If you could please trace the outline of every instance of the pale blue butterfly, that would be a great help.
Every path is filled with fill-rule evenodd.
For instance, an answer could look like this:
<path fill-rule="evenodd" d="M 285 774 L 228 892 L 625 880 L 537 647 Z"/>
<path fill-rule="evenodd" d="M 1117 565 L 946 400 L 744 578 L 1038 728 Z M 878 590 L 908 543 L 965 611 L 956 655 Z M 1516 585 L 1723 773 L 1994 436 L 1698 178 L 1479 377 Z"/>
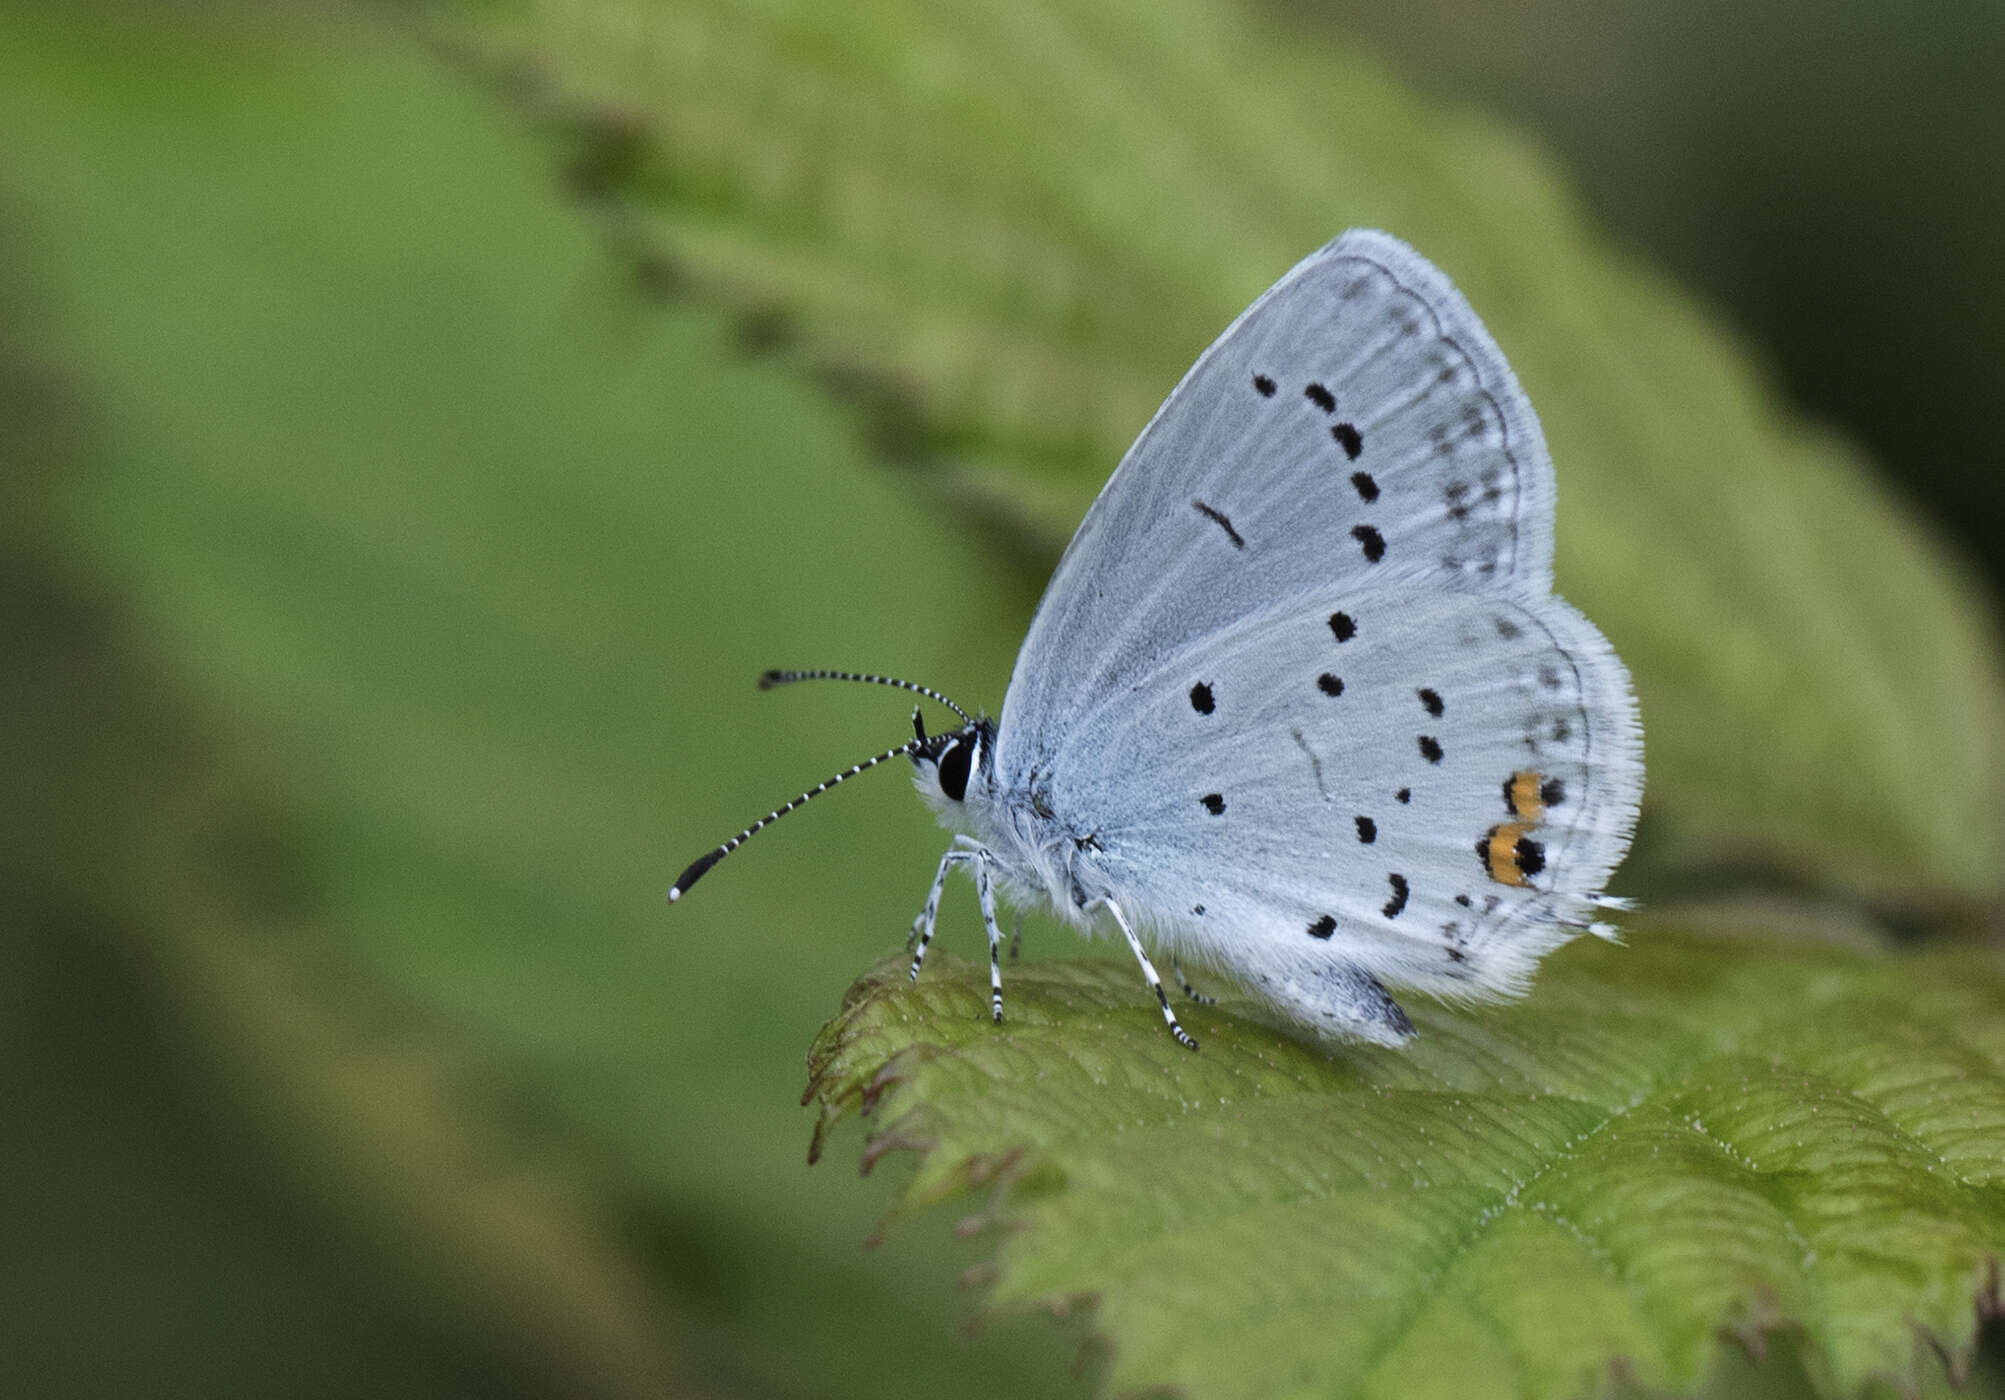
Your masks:
<path fill-rule="evenodd" d="M 1019 907 L 1045 907 L 1086 932 L 1109 922 L 1128 942 L 1175 1038 L 1192 1049 L 1147 951 L 1166 952 L 1186 993 L 1185 962 L 1223 974 L 1289 1023 L 1390 1045 L 1414 1033 L 1386 982 L 1455 999 L 1519 994 L 1542 955 L 1582 931 L 1613 934 L 1593 913 L 1630 840 L 1642 789 L 1641 731 L 1626 669 L 1593 624 L 1551 591 L 1554 474 L 1535 415 L 1494 341 L 1444 274 L 1387 234 L 1352 230 L 1301 262 L 1244 312 L 1197 361 L 1126 454 L 1067 548 L 1030 626 L 997 720 L 975 717 L 925 686 L 844 672 L 768 672 L 761 685 L 822 678 L 873 681 L 923 693 L 956 711 L 962 727 L 929 737 L 914 711 L 915 738 L 808 791 L 689 866 L 669 892 L 671 902 L 752 834 L 828 787 L 891 757 L 910 757 L 920 791 L 955 835 L 913 929 L 917 978 L 949 871 L 971 871 L 989 941 L 993 1016 L 1002 1019 L 997 892 Z"/>

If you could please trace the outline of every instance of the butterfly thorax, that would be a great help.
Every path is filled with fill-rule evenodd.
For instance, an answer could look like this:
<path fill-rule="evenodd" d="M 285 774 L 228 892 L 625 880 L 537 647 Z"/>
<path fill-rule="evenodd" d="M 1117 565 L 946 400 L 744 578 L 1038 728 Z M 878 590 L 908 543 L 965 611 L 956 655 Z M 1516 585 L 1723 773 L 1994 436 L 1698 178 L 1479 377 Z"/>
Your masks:
<path fill-rule="evenodd" d="M 1046 903 L 1062 916 L 1085 927 L 1082 908 L 1106 892 L 1092 859 L 1099 846 L 1092 833 L 1072 830 L 1050 803 L 1049 783 L 1040 784 L 1034 771 L 1020 787 L 1002 788 L 996 767 L 997 731 L 995 721 L 979 719 L 960 730 L 932 736 L 912 755 L 916 787 L 944 826 L 981 846 L 1012 904 Z"/>

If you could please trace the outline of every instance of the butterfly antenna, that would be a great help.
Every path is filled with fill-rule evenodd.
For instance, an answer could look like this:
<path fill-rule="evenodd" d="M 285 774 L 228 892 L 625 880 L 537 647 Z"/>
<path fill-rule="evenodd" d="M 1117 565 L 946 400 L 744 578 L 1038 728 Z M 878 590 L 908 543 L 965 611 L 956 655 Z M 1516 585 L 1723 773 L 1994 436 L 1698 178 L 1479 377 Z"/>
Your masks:
<path fill-rule="evenodd" d="M 964 723 L 973 723 L 972 717 L 954 701 L 932 688 L 903 680 L 884 676 L 829 670 L 768 670 L 759 677 L 758 685 L 761 691 L 805 680 L 833 680 L 886 685 L 923 695 L 954 711 Z"/>
<path fill-rule="evenodd" d="M 773 811 L 695 861 L 685 869 L 668 891 L 667 900 L 674 904 L 709 869 L 761 830 L 827 790 L 887 760 L 916 752 L 922 745 L 924 739 L 914 739 L 856 764 L 820 783 Z"/>

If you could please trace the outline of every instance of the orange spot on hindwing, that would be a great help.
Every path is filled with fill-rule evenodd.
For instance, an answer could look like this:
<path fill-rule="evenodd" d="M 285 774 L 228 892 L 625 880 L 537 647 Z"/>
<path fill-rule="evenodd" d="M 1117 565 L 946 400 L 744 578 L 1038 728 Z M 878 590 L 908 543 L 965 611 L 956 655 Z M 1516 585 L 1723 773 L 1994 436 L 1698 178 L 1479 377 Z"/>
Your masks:
<path fill-rule="evenodd" d="M 1497 882 L 1516 887 L 1524 886 L 1545 868 L 1545 846 L 1531 836 L 1527 825 L 1513 822 L 1494 826 L 1477 842 L 1477 852 L 1489 877 Z"/>
<path fill-rule="evenodd" d="M 1497 882 L 1512 886 L 1522 886 L 1525 882 L 1516 857 L 1516 844 L 1525 834 L 1527 828 L 1517 823 L 1504 823 L 1491 828 L 1477 843 L 1477 852 L 1489 877 Z"/>
<path fill-rule="evenodd" d="M 1542 775 L 1534 771 L 1524 770 L 1512 774 L 1504 783 L 1504 798 L 1510 814 L 1535 824 L 1542 816 L 1546 805 L 1541 793 Z"/>
<path fill-rule="evenodd" d="M 1502 783 L 1502 799 L 1513 820 L 1491 827 L 1476 843 L 1476 852 L 1488 878 L 1511 887 L 1527 887 L 1546 867 L 1546 846 L 1532 835 L 1551 810 L 1567 801 L 1564 781 L 1532 770 L 1521 770 L 1511 773 Z"/>

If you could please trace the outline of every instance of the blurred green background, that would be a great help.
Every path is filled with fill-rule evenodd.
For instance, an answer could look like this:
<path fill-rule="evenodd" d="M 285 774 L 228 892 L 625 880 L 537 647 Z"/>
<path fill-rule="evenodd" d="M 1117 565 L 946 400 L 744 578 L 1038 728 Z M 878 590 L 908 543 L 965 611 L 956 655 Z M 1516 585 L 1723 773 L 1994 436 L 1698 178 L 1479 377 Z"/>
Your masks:
<path fill-rule="evenodd" d="M 766 664 L 852 664 L 914 676 L 993 709 L 1042 578 L 1028 554 L 911 487 L 841 395 L 759 352 L 758 327 L 698 296 L 647 296 L 560 177 L 573 148 L 408 12 L 339 7 L 22 5 L 0 11 L 0 771 L 6 772 L 3 902 L 6 1351 L 24 1394 L 1057 1395 L 1091 1391 L 1080 1319 L 997 1318 L 966 1335 L 975 1302 L 957 1278 L 981 1253 L 925 1220 L 864 1251 L 891 1184 L 854 1179 L 844 1150 L 807 1169 L 802 1053 L 850 980 L 901 938 L 940 841 L 898 777 L 856 784 L 748 849 L 670 917 L 659 894 L 687 858 L 799 788 L 901 735 L 905 709 L 877 692 L 752 693 Z M 1991 385 L 2005 365 L 2005 293 L 1991 263 L 1999 212 L 2001 11 L 1991 6 L 1653 6 L 1541 0 L 1512 7 L 1285 5 L 1301 44 L 1361 35 L 1390 71 L 1453 106 L 1487 105 L 1560 150 L 1615 238 L 1706 288 L 1805 408 L 1853 431 L 1996 580 L 2001 566 Z"/>

